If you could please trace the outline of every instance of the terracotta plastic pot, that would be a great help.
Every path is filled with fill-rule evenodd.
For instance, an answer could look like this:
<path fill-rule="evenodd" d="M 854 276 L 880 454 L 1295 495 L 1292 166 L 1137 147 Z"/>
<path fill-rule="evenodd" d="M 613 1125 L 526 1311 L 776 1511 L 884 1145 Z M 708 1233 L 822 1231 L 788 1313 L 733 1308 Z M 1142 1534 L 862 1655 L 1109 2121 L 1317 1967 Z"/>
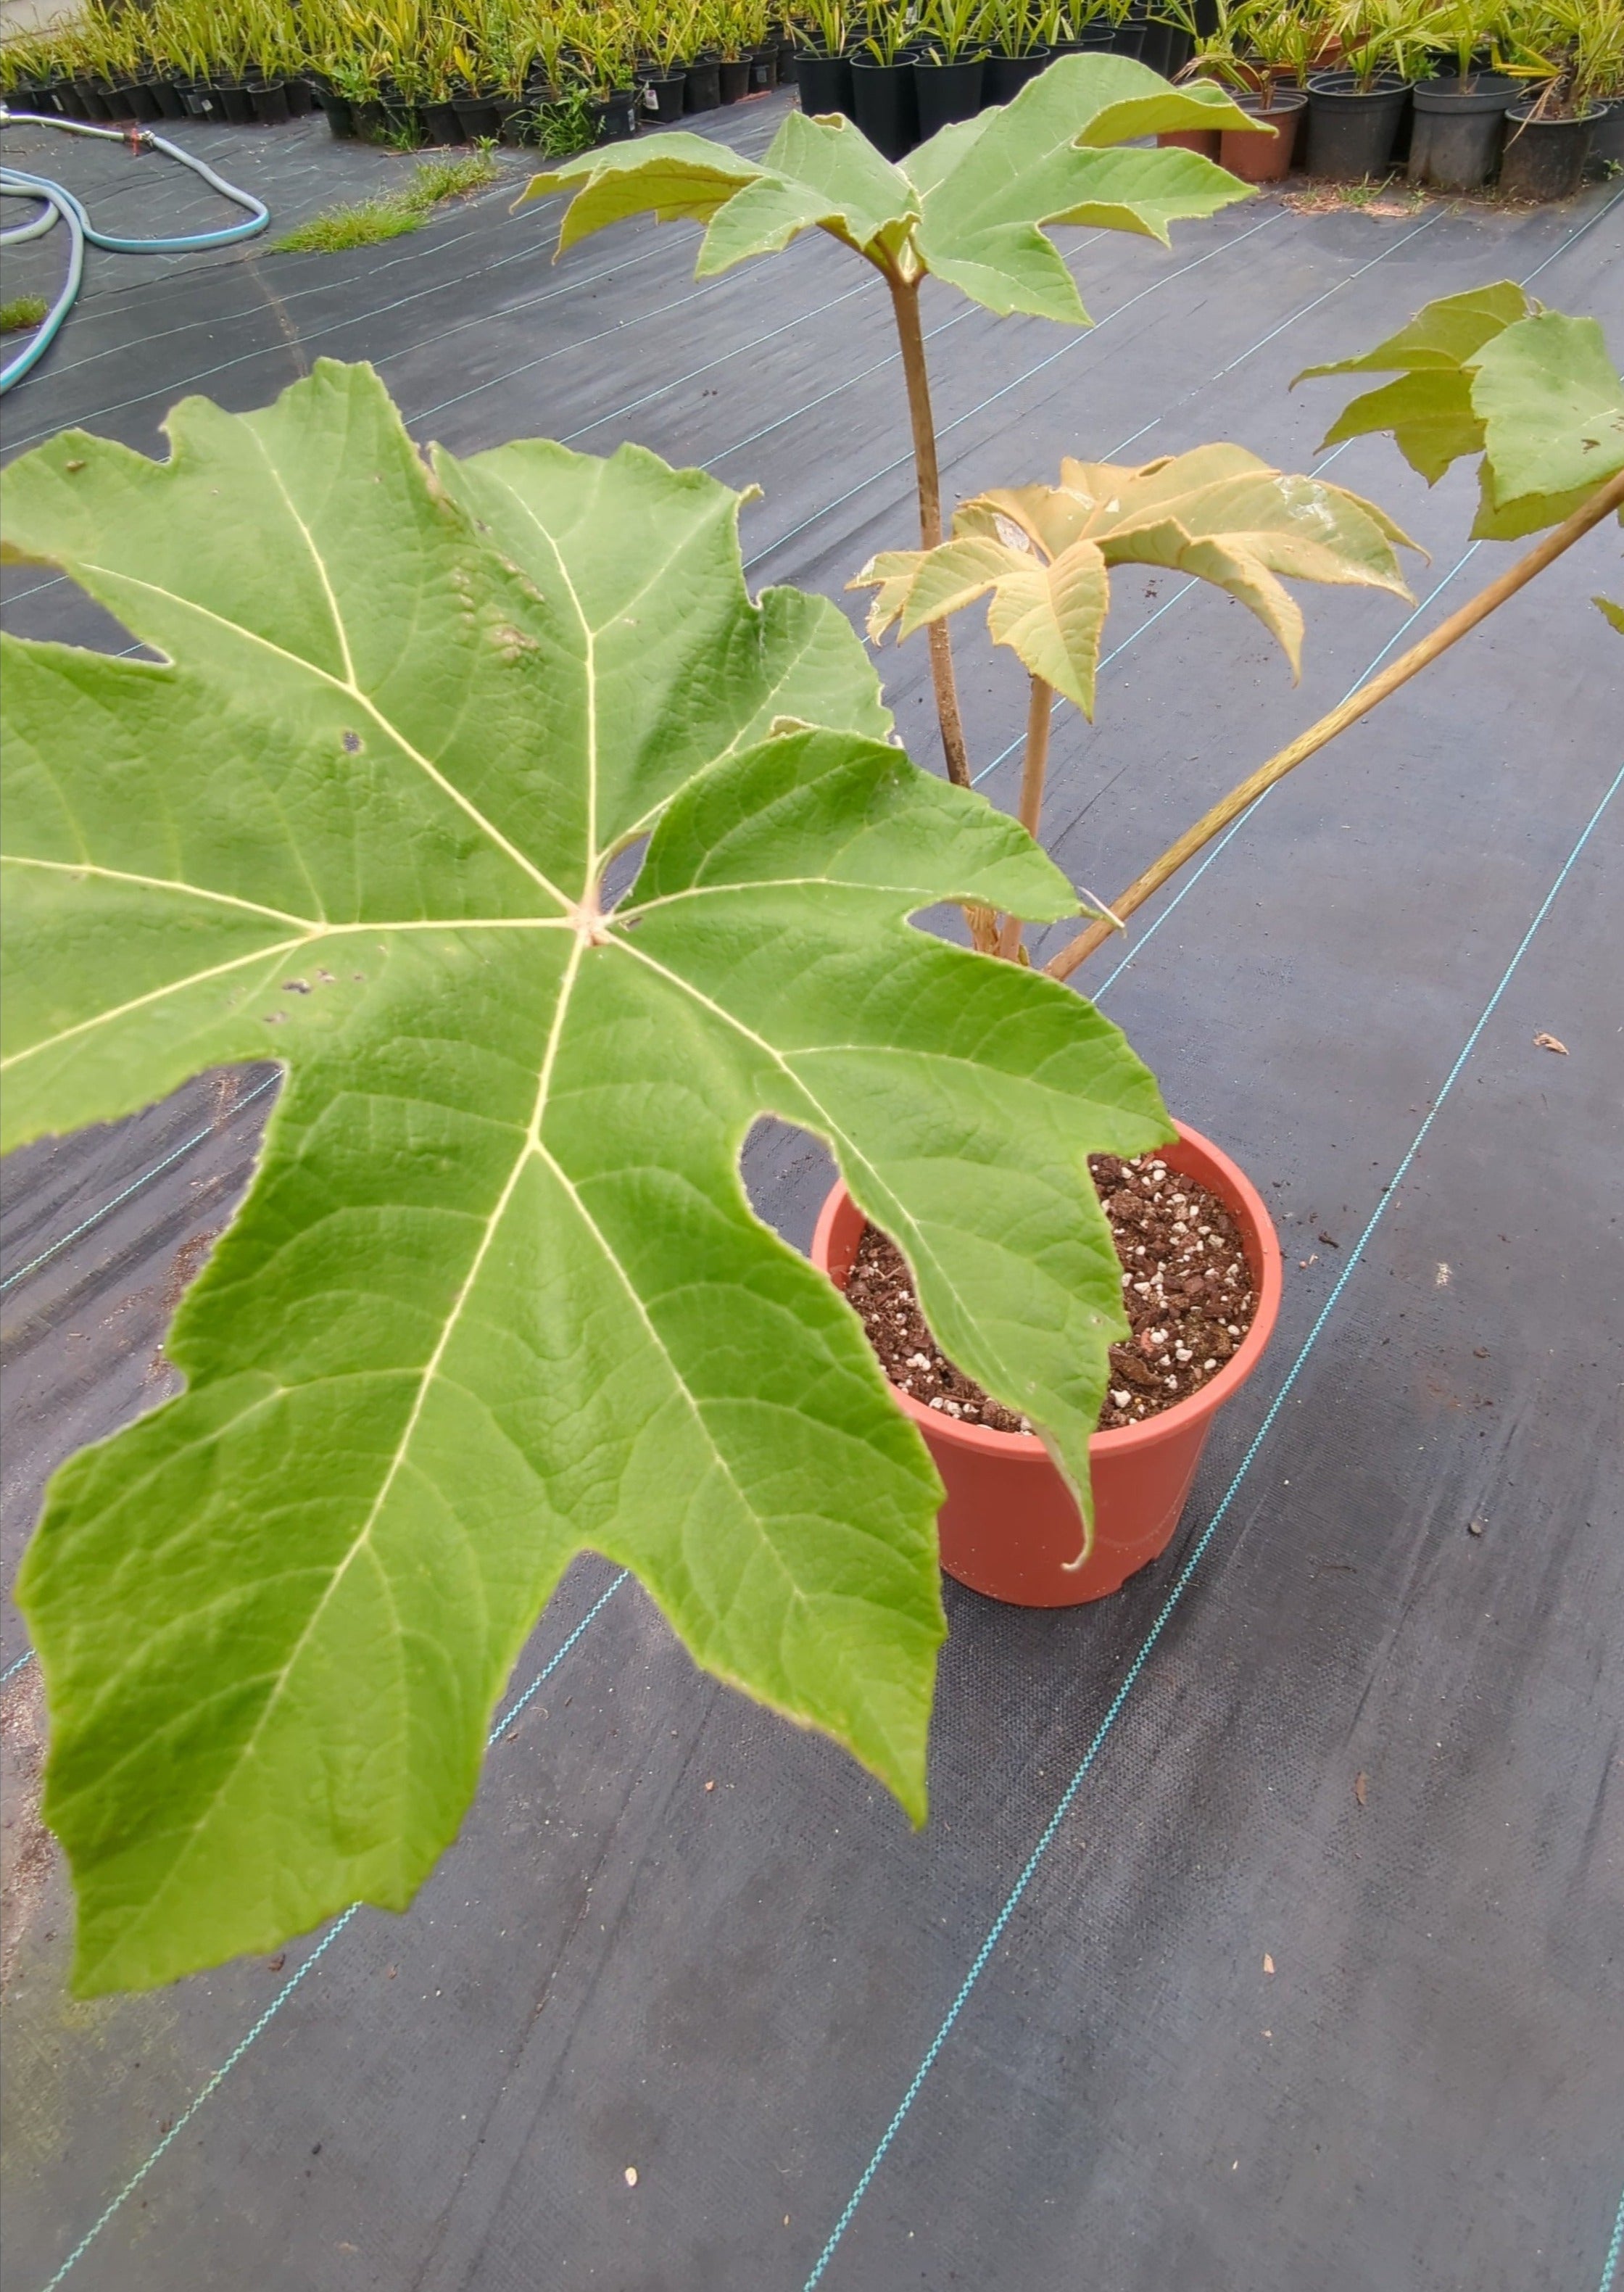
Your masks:
<path fill-rule="evenodd" d="M 1223 138 L 1219 130 L 1163 131 L 1157 139 L 1159 148 L 1185 149 L 1216 163 Z"/>
<path fill-rule="evenodd" d="M 950 1576 L 987 1596 L 1028 1607 L 1075 1605 L 1110 1594 L 1166 1549 L 1178 1524 L 1213 1419 L 1257 1368 L 1273 1331 L 1281 1295 L 1281 1260 L 1277 1239 L 1264 1203 L 1242 1171 L 1213 1143 L 1181 1124 L 1177 1142 L 1163 1150 L 1168 1166 L 1197 1179 L 1225 1202 L 1241 1231 L 1258 1303 L 1255 1320 L 1232 1357 L 1199 1392 L 1143 1423 L 1094 1434 L 1089 1447 L 1096 1529 L 1088 1561 L 1071 1568 L 1083 1542 L 1077 1503 L 1038 1440 L 956 1421 L 893 1389 L 893 1399 L 921 1431 L 947 1491 L 938 1519 L 941 1565 Z M 864 1215 L 838 1182 L 825 1202 L 812 1245 L 812 1262 L 844 1288 L 863 1231 Z"/>
<path fill-rule="evenodd" d="M 1240 180 L 1257 184 L 1282 180 L 1290 170 L 1299 124 L 1308 101 L 1304 90 L 1277 89 L 1266 112 L 1261 96 L 1240 98 L 1241 106 L 1260 123 L 1256 131 L 1224 130 L 1220 138 L 1219 164 Z"/>

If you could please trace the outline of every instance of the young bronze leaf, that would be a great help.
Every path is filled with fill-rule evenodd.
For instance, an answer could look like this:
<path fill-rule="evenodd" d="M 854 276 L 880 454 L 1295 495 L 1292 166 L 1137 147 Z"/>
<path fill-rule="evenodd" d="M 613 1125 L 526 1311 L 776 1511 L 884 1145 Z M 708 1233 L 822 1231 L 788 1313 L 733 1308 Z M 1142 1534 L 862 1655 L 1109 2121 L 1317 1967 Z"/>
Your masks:
<path fill-rule="evenodd" d="M 908 1249 L 933 1326 L 975 1376 L 1034 1420 L 1081 1483 L 1111 1341 L 1122 1335 L 1116 1260 L 1086 1172 L 1091 1150 L 1143 1151 L 1169 1130 L 1154 1083 L 1114 1029 L 1066 989 L 913 929 L 910 915 L 948 899 L 1057 918 L 1076 897 L 1018 825 L 917 770 L 892 745 L 871 667 L 833 605 L 780 591 L 748 601 L 728 489 L 627 447 L 603 463 L 538 442 L 425 467 L 371 370 L 323 363 L 268 410 L 236 417 L 194 399 L 174 411 L 166 464 L 75 432 L 12 463 L 3 481 L 12 552 L 62 569 L 163 657 L 155 664 L 7 640 L 4 674 L 8 1136 L 118 1117 L 206 1066 L 274 1055 L 286 1073 L 252 1189 L 166 1341 L 185 1392 L 58 1473 L 19 1584 L 51 1701 L 47 1812 L 73 1867 L 82 1991 L 151 1983 L 283 1939 L 356 1898 L 402 1908 L 458 1827 L 503 1682 L 552 1587 L 583 1547 L 634 1568 L 701 1665 L 844 1743 L 918 1816 L 940 1610 L 933 1472 L 836 1293 L 751 1214 L 738 1170 L 747 1127 L 764 1110 L 824 1135 L 858 1198 Z M 646 835 L 637 882 L 607 906 L 605 866 Z"/>
<path fill-rule="evenodd" d="M 1303 618 L 1281 578 L 1385 587 L 1407 599 L 1394 545 L 1415 546 L 1377 506 L 1320 480 L 1281 473 L 1237 446 L 1218 443 L 1136 468 L 1064 460 L 1060 487 L 1007 489 L 976 496 L 957 511 L 953 540 L 931 552 L 885 553 L 851 585 L 878 586 L 868 626 L 872 639 L 898 619 L 903 637 L 925 621 L 944 617 L 990 588 L 989 626 L 995 641 L 1012 646 L 1029 670 L 1091 714 L 1100 634 L 1109 600 L 1109 567 L 1126 562 L 1154 564 L 1192 574 L 1233 594 L 1268 625 L 1298 669 Z"/>

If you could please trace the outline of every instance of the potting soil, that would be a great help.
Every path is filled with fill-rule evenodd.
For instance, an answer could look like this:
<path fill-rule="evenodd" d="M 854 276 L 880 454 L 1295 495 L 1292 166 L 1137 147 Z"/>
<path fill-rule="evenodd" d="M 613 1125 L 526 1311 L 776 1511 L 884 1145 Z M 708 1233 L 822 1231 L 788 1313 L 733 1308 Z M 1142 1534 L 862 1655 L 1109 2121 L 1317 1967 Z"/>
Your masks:
<path fill-rule="evenodd" d="M 1619 641 L 1588 601 L 1617 581 L 1617 532 L 1596 534 L 1431 671 L 1273 792 L 1079 977 L 1154 1066 L 1171 1107 L 1235 1156 L 1266 1195 L 1287 1244 L 1285 1303 L 1263 1370 L 1219 1420 L 1173 1548 L 1112 1599 L 1065 1611 L 1002 1609 L 949 1584 L 925 1828 L 917 1833 L 848 1758 L 698 1673 L 636 1584 L 593 1557 L 571 1570 L 517 1667 L 463 1833 L 405 1916 L 359 1909 L 284 1949 L 149 1997 L 69 2002 L 69 1893 L 33 1796 L 44 1723 L 20 1617 L 4 1608 L 5 2292 L 941 2292 L 1086 2284 L 1100 2292 L 1596 2292 L 1617 2271 L 1624 2161 L 1624 1813 L 1617 1198 L 1624 805 Z M 6 405 L 9 452 L 75 421 L 159 454 L 164 410 L 188 390 L 256 407 L 324 354 L 376 361 L 419 435 L 465 450 L 539 432 L 601 453 L 627 437 L 765 494 L 743 517 L 752 583 L 791 580 L 835 596 L 875 549 L 912 541 L 907 431 L 883 282 L 820 236 L 715 281 L 693 280 L 694 230 L 626 225 L 550 265 L 557 206 L 509 214 L 510 182 L 391 246 L 332 257 L 246 253 L 133 266 L 99 257 L 62 341 Z M 1095 330 L 991 317 L 928 283 L 925 315 L 949 491 L 1054 477 L 1062 453 L 1135 460 L 1225 437 L 1304 469 L 1343 397 L 1297 371 L 1369 347 L 1430 297 L 1510 275 L 1624 343 L 1624 194 L 1605 185 L 1558 210 L 1296 214 L 1264 198 L 1155 243 L 1093 231 L 1063 234 Z M 1303 684 L 1242 608 L 1171 574 L 1119 578 L 1095 724 L 1057 714 L 1045 839 L 1072 879 L 1112 892 L 1231 785 L 1507 561 L 1470 537 L 1475 485 L 1465 464 L 1429 491 L 1383 440 L 1358 440 L 1334 464 L 1430 549 L 1413 610 L 1379 593 L 1309 591 Z M 5 1170 L 4 1558 L 8 1586 L 52 1467 L 174 1389 L 162 1345 L 171 1311 L 248 1180 L 276 1070 L 205 1077 L 129 1122 L 21 1150 Z M 176 129 L 290 223 L 410 164 L 328 142 L 318 120 L 259 133 Z M 967 616 L 956 634 L 967 733 L 985 793 L 1014 805 L 1024 685 Z M 820 1145 L 764 1123 L 745 1156 L 757 1207 L 804 1247 L 831 1172 Z M 125 157 L 51 154 L 58 170 L 146 231 L 190 213 L 186 188 Z M 39 568 L 4 569 L 7 627 L 121 650 L 129 637 Z M 937 762 L 925 646 L 877 655 L 904 740 Z M 734 108 L 715 132 L 761 150 L 787 99 Z M 51 291 L 50 241 L 16 250 L 7 292 Z"/>

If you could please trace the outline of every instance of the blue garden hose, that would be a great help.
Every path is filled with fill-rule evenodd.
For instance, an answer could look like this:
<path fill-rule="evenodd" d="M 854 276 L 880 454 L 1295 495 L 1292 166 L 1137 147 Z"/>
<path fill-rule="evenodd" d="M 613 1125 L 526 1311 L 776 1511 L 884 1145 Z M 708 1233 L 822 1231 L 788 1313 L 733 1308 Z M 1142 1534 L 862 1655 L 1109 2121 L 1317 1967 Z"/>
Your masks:
<path fill-rule="evenodd" d="M 71 309 L 82 280 L 85 242 L 117 254 L 181 254 L 227 245 L 258 234 L 269 222 L 269 211 L 258 198 L 231 185 L 198 158 L 159 135 L 141 127 L 104 128 L 60 117 L 12 112 L 0 104 L 0 125 L 49 126 L 67 133 L 124 144 L 133 155 L 153 149 L 182 163 L 227 199 L 248 211 L 247 220 L 216 231 L 170 238 L 126 238 L 97 230 L 80 200 L 61 184 L 22 170 L 0 165 L 0 196 L 27 198 L 41 204 L 41 212 L 26 223 L 0 232 L 0 246 L 9 246 L 44 234 L 61 218 L 69 227 L 70 247 L 67 276 L 58 297 L 29 343 L 0 370 L 0 394 L 9 390 L 32 369 L 53 342 Z"/>

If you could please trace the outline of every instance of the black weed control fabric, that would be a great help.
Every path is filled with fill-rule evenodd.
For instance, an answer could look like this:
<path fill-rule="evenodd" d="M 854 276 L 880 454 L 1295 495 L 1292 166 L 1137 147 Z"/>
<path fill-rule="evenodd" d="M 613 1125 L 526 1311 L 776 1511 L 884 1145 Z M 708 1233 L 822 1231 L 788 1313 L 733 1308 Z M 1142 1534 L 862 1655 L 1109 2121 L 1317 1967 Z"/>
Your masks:
<path fill-rule="evenodd" d="M 68 2002 L 69 1894 L 30 1806 L 44 1721 L 18 1616 L 4 1610 L 7 1882 L 5 2292 L 1594 2292 L 1607 2280 L 1624 2167 L 1624 1773 L 1620 1773 L 1620 1258 L 1624 657 L 1587 599 L 1617 577 L 1603 535 L 1289 784 L 1085 979 L 1156 1067 L 1176 1110 L 1231 1149 L 1267 1190 L 1288 1247 L 1287 1301 L 1266 1368 L 1220 1424 L 1175 1547 L 1113 1600 L 1069 1614 L 1003 1610 L 950 1586 L 926 1829 L 917 1836 L 845 1759 L 697 1675 L 634 1584 L 583 1559 L 537 1627 L 463 1836 L 404 1918 L 361 1911 L 282 1953 L 138 1999 Z M 754 577 L 840 591 L 872 550 L 910 536 L 901 391 L 878 281 L 822 240 L 700 287 L 689 228 L 623 227 L 549 267 L 551 212 L 509 216 L 507 186 L 391 245 L 335 259 L 248 253 L 145 267 L 93 257 L 86 299 L 44 369 L 7 401 L 10 450 L 74 421 L 157 452 L 163 410 L 187 390 L 254 407 L 324 353 L 375 359 L 420 434 L 466 449 L 540 431 L 601 452 L 627 436 L 765 493 L 744 522 Z M 1301 214 L 1263 200 L 1154 245 L 1069 234 L 1095 332 L 1073 335 L 927 299 L 949 486 L 1052 473 L 1064 450 L 1141 458 L 1223 436 L 1305 467 L 1334 401 L 1289 376 L 1375 341 L 1428 297 L 1511 274 L 1624 340 L 1624 194 L 1605 185 L 1558 211 Z M 135 1120 L 12 1157 L 4 1236 L 7 1584 L 52 1465 L 170 1390 L 161 1340 L 174 1303 L 246 1182 L 275 1069 L 206 1077 Z M 1301 690 L 1249 617 L 1162 575 L 1122 580 L 1095 725 L 1059 718 L 1046 831 L 1062 866 L 1108 895 L 1208 801 L 1505 561 L 1469 545 L 1466 477 L 1426 490 L 1380 441 L 1361 441 L 1337 465 L 1428 545 L 1418 616 L 1381 596 L 1313 595 Z M 194 139 L 288 222 L 404 164 L 327 146 L 319 126 Z M 971 741 L 995 799 L 1012 796 L 1019 681 L 966 625 L 961 668 Z M 58 168 L 136 228 L 177 227 L 198 203 L 142 160 L 52 150 Z M 762 1211 L 804 1245 L 828 1174 L 815 1146 L 764 1129 L 747 1156 Z M 8 569 L 7 626 L 123 646 L 65 584 Z M 903 733 L 933 762 L 922 647 L 882 657 Z M 716 132 L 760 149 L 780 104 L 729 113 Z M 48 241 L 10 266 L 23 293 L 56 259 Z"/>

